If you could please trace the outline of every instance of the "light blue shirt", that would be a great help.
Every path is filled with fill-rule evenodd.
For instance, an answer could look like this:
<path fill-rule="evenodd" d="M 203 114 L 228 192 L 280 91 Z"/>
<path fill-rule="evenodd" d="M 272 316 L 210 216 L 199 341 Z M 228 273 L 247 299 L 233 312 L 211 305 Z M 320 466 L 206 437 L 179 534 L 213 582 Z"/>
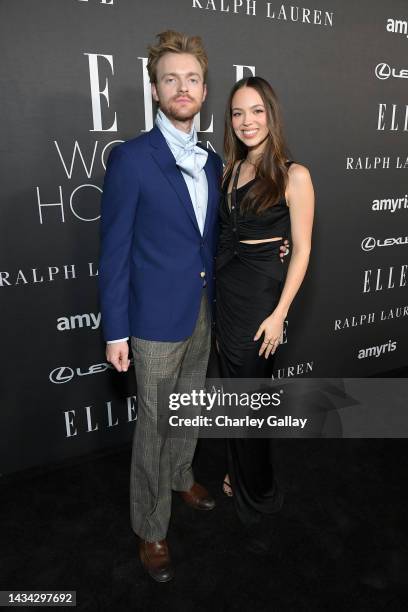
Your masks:
<path fill-rule="evenodd" d="M 181 171 L 187 186 L 195 214 L 198 226 L 202 235 L 203 235 L 207 210 L 208 198 L 208 183 L 204 168 L 206 162 L 208 157 L 208 152 L 196 145 L 197 141 L 197 133 L 193 123 L 190 133 L 186 133 L 176 128 L 159 108 L 156 118 L 156 123 L 165 138 L 167 143 L 175 158 L 177 164 Z"/>

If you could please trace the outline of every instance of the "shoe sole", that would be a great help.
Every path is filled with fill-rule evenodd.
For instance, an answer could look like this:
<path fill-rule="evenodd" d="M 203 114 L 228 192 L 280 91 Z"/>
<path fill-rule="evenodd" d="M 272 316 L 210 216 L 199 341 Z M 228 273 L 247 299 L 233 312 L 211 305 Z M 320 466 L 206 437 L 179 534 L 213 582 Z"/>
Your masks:
<path fill-rule="evenodd" d="M 207 512 L 212 510 L 215 509 L 216 505 L 216 503 L 214 506 L 210 507 L 201 507 L 191 504 L 187 502 L 187 505 L 191 508 L 195 510 L 197 510 Z"/>
<path fill-rule="evenodd" d="M 161 579 L 156 577 L 146 570 L 150 577 L 156 582 L 161 583 L 165 583 L 171 581 L 174 577 L 174 575 L 171 576 L 165 579 Z"/>

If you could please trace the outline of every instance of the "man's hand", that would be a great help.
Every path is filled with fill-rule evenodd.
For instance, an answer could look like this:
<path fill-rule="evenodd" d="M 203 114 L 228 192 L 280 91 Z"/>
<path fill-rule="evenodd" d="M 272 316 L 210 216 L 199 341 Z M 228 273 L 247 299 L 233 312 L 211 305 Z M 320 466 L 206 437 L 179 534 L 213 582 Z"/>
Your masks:
<path fill-rule="evenodd" d="M 285 238 L 283 245 L 281 245 L 280 250 L 280 258 L 282 263 L 283 263 L 284 257 L 288 255 L 289 253 L 289 248 L 290 244 L 288 240 L 286 239 Z"/>
<path fill-rule="evenodd" d="M 122 372 L 126 372 L 128 369 L 130 364 L 129 355 L 129 347 L 127 341 L 121 341 L 108 344 L 106 350 L 106 357 L 107 361 L 113 365 L 117 371 Z"/>

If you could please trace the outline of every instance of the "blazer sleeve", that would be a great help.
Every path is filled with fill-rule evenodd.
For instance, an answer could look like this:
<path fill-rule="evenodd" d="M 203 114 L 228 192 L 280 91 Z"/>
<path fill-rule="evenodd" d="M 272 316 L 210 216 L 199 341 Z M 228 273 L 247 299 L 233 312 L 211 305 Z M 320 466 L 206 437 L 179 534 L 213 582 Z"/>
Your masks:
<path fill-rule="evenodd" d="M 98 278 L 103 334 L 106 341 L 130 336 L 129 321 L 130 265 L 135 218 L 140 188 L 135 160 L 129 152 L 119 146 L 112 149 L 109 156 L 104 181 L 101 205 L 100 247 Z"/>

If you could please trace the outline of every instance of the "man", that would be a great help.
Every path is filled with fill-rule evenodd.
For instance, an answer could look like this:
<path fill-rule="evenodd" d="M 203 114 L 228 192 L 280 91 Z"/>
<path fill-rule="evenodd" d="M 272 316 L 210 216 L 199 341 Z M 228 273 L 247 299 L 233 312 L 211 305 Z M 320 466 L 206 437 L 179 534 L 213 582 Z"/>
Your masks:
<path fill-rule="evenodd" d="M 196 443 L 195 439 L 165 438 L 157 432 L 157 383 L 164 379 L 188 380 L 194 388 L 203 387 L 210 348 L 210 305 L 213 299 L 213 268 L 216 243 L 218 203 L 223 164 L 219 156 L 198 146 L 193 121 L 206 97 L 207 56 L 199 38 L 168 31 L 159 35 L 159 44 L 149 49 L 148 70 L 152 86 L 152 94 L 159 107 L 155 127 L 149 132 L 114 148 L 109 156 L 102 198 L 101 247 L 99 277 L 103 328 L 107 346 L 107 359 L 119 371 L 127 371 L 129 364 L 127 339 L 131 337 L 137 383 L 138 417 L 133 443 L 130 486 L 132 528 L 140 538 L 139 549 L 142 564 L 153 578 L 161 582 L 170 580 L 174 574 L 166 541 L 171 509 L 171 490 L 180 491 L 184 500 L 195 509 L 212 510 L 216 504 L 204 487 L 195 483 L 191 466 Z"/>
<path fill-rule="evenodd" d="M 166 539 L 171 510 L 172 490 L 179 491 L 185 502 L 198 510 L 212 510 L 216 504 L 203 486 L 195 483 L 191 466 L 197 439 L 169 438 L 159 434 L 157 428 L 157 386 L 162 379 L 171 379 L 174 389 L 192 390 L 203 387 L 210 348 L 210 314 L 214 291 L 213 267 L 216 246 L 218 206 L 223 166 L 219 156 L 197 145 L 197 136 L 193 121 L 207 95 L 206 79 L 208 60 L 200 38 L 168 31 L 159 35 L 158 45 L 149 49 L 148 68 L 153 97 L 159 107 L 154 128 L 149 132 L 115 147 L 109 156 L 103 189 L 99 278 L 103 329 L 107 345 L 106 359 L 119 371 L 127 371 L 129 364 L 127 340 L 130 336 L 137 382 L 138 416 L 133 442 L 130 485 L 131 517 L 132 528 L 139 537 L 139 552 L 143 566 L 154 579 L 161 582 L 169 581 L 174 574 Z"/>

